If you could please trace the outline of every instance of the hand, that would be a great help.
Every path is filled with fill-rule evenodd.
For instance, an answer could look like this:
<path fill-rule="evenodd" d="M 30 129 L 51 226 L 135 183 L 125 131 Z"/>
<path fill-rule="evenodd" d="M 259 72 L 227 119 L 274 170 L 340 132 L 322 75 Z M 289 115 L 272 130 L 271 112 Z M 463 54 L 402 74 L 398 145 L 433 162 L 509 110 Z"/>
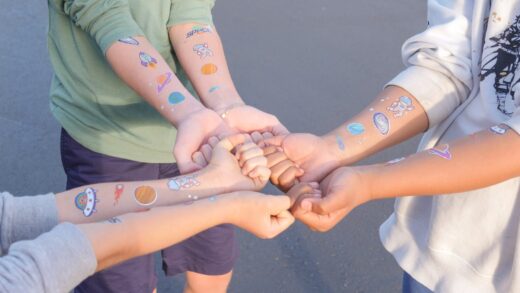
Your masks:
<path fill-rule="evenodd" d="M 243 133 L 262 132 L 269 132 L 275 135 L 284 135 L 290 132 L 281 123 L 276 116 L 266 113 L 251 106 L 245 105 L 239 105 L 223 112 L 224 119 L 229 127 Z"/>
<path fill-rule="evenodd" d="M 270 175 L 270 171 L 267 167 L 267 160 L 263 155 L 263 150 L 254 143 L 250 142 L 249 136 L 242 134 L 235 134 L 218 142 L 217 138 L 213 137 L 209 139 L 209 144 L 202 146 L 203 151 L 212 153 L 209 155 L 207 154 L 203 156 L 210 156 L 209 160 L 210 162 L 206 170 L 216 175 L 212 176 L 219 179 L 218 185 L 228 187 L 228 191 L 243 190 L 260 190 L 267 184 Z"/>
<path fill-rule="evenodd" d="M 311 230 L 319 232 L 326 232 L 330 230 L 348 214 L 348 210 L 343 210 L 323 215 L 316 213 L 312 211 L 312 204 L 304 199 L 317 199 L 321 198 L 321 191 L 318 183 L 299 183 L 292 188 L 288 193 L 293 203 L 291 210 L 292 215 L 298 220 L 307 226 Z"/>
<path fill-rule="evenodd" d="M 230 128 L 217 113 L 206 108 L 204 108 L 193 113 L 188 116 L 178 124 L 177 129 L 178 130 L 176 142 L 174 148 L 174 155 L 177 161 L 180 170 L 183 174 L 192 172 L 200 169 L 205 166 L 206 161 L 200 160 L 200 157 L 194 157 L 193 155 L 199 150 L 200 146 L 213 136 L 218 136 L 223 137 L 237 132 Z"/>
<path fill-rule="evenodd" d="M 272 183 L 283 190 L 287 190 L 297 183 L 297 179 L 304 182 L 319 181 L 331 171 L 341 165 L 341 163 L 336 149 L 338 148 L 335 142 L 310 134 L 290 134 L 286 136 L 277 136 L 264 141 L 269 146 L 264 149 L 265 154 L 268 159 L 268 167 L 272 170 L 271 179 Z"/>
<path fill-rule="evenodd" d="M 343 167 L 335 170 L 321 182 L 320 187 L 324 195 L 322 198 L 307 198 L 302 200 L 300 206 L 303 209 L 321 215 L 330 215 L 342 211 L 349 212 L 360 205 L 371 200 L 371 196 L 370 185 L 365 174 L 370 167 Z"/>
<path fill-rule="evenodd" d="M 251 233 L 260 238 L 265 239 L 273 238 L 291 226 L 294 222 L 294 218 L 288 210 L 290 207 L 290 199 L 286 196 L 279 196 L 265 195 L 260 193 L 245 191 L 241 191 L 221 196 L 225 200 L 230 200 L 234 212 L 230 213 L 230 223 L 235 225 Z"/>

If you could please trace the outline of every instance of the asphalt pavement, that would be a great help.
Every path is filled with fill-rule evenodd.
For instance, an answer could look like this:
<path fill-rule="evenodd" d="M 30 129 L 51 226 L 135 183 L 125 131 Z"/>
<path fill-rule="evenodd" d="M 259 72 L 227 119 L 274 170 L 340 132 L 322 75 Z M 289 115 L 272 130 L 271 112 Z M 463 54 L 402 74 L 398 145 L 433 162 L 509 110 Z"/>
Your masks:
<path fill-rule="evenodd" d="M 292 131 L 322 134 L 333 128 L 362 109 L 393 76 L 403 69 L 400 53 L 401 43 L 426 27 L 426 1 L 403 0 L 385 1 L 370 0 L 358 1 L 332 0 L 218 0 L 214 13 L 214 20 L 224 43 L 231 71 L 240 93 L 248 103 L 276 115 Z M 274 240 L 259 240 L 243 231 L 239 232 L 241 254 L 229 292 L 275 293 L 358 292 L 400 292 L 402 272 L 393 259 L 383 248 L 378 238 L 378 228 L 391 212 L 393 202 L 389 200 L 370 203 L 357 209 L 332 231 L 325 234 L 313 233 L 298 223 Z M 34 0 L 18 1 L 0 0 L 0 110 L 0 190 L 6 190 L 18 195 L 26 195 L 63 190 L 65 182 L 59 155 L 59 126 L 50 114 L 48 94 L 52 71 L 46 49 L 47 2 Z M 418 141 L 414 139 L 376 155 L 360 163 L 380 162 L 414 152 Z M 180 292 L 183 285 L 181 277 L 166 278 L 160 273 L 159 292 Z M 277 190 L 270 186 L 264 192 L 279 194 Z"/>

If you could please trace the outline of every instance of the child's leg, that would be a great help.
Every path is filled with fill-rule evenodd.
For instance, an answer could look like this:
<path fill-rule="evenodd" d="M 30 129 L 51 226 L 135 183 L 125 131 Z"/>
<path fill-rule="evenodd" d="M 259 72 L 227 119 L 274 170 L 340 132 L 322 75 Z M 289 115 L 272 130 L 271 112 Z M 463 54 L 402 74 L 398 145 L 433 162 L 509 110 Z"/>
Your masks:
<path fill-rule="evenodd" d="M 186 287 L 185 292 L 190 293 L 216 293 L 225 292 L 230 282 L 232 274 L 232 270 L 238 255 L 238 246 L 235 240 L 235 228 L 231 225 L 220 225 L 198 234 L 188 239 L 183 242 L 163 250 L 163 269 L 168 276 L 186 272 Z M 170 164 L 161 164 L 161 178 L 170 178 L 178 175 L 178 171 L 176 167 Z"/>
<path fill-rule="evenodd" d="M 67 189 L 90 184 L 104 182 L 156 179 L 159 173 L 159 165 L 139 163 L 107 156 L 93 152 L 85 148 L 68 135 L 65 131 L 62 131 L 61 142 L 61 151 L 63 167 L 67 176 Z M 130 260 L 98 273 L 88 278 L 75 288 L 76 293 L 80 292 L 97 293 L 101 292 L 112 293 L 120 292 L 131 293 L 150 293 L 156 288 L 157 280 L 154 263 L 153 255 L 147 255 Z"/>
<path fill-rule="evenodd" d="M 406 272 L 404 272 L 403 279 L 402 293 L 433 293 L 432 291 L 427 288 L 417 281 Z"/>

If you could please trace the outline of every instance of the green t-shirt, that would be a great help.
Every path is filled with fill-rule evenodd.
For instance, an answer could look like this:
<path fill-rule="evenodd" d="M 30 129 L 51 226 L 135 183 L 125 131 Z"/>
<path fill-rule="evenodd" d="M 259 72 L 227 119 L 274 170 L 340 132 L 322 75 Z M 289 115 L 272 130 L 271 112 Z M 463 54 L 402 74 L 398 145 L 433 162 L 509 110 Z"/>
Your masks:
<path fill-rule="evenodd" d="M 54 71 L 50 92 L 51 109 L 52 113 L 70 135 L 88 149 L 103 154 L 135 161 L 153 163 L 165 163 L 176 162 L 172 153 L 177 130 L 151 106 L 120 79 L 114 72 L 105 58 L 106 51 L 112 44 L 120 39 L 132 36 L 144 36 L 150 41 L 189 90 L 193 90 L 175 57 L 168 35 L 168 28 L 176 24 L 194 22 L 212 25 L 211 9 L 215 6 L 213 0 L 49 0 L 49 25 L 48 40 L 49 52 Z"/>

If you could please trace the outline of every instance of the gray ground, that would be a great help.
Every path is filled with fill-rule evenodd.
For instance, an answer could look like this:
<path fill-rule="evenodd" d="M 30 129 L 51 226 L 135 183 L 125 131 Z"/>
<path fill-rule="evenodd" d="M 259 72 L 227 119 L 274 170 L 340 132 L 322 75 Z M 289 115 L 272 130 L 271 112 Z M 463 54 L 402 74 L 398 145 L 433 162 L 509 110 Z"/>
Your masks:
<path fill-rule="evenodd" d="M 276 115 L 293 131 L 323 134 L 363 108 L 388 80 L 401 69 L 400 47 L 404 39 L 425 28 L 425 2 L 412 0 L 379 1 L 311 0 L 260 1 L 254 0 L 227 0 L 218 2 L 215 12 L 215 20 L 224 42 L 232 72 L 241 93 L 248 102 Z M 241 257 L 229 292 L 400 292 L 401 271 L 389 254 L 384 251 L 378 239 L 378 225 L 391 213 L 392 201 L 371 203 L 356 210 L 333 231 L 327 234 L 314 234 L 298 223 L 277 239 L 269 241 L 258 240 L 246 233 L 240 232 Z M 59 127 L 48 111 L 48 92 L 51 70 L 46 50 L 47 7 L 44 1 L 0 1 L 0 98 L 3 105 L 0 109 L 0 188 L 20 195 L 63 190 L 64 175 L 61 169 L 58 147 Z M 417 139 L 386 151 L 365 162 L 383 161 L 413 152 Z M 182 285 L 181 278 L 168 279 L 161 277 L 159 292 L 178 292 Z M 267 192 L 276 192 L 274 188 L 268 187 Z"/>

